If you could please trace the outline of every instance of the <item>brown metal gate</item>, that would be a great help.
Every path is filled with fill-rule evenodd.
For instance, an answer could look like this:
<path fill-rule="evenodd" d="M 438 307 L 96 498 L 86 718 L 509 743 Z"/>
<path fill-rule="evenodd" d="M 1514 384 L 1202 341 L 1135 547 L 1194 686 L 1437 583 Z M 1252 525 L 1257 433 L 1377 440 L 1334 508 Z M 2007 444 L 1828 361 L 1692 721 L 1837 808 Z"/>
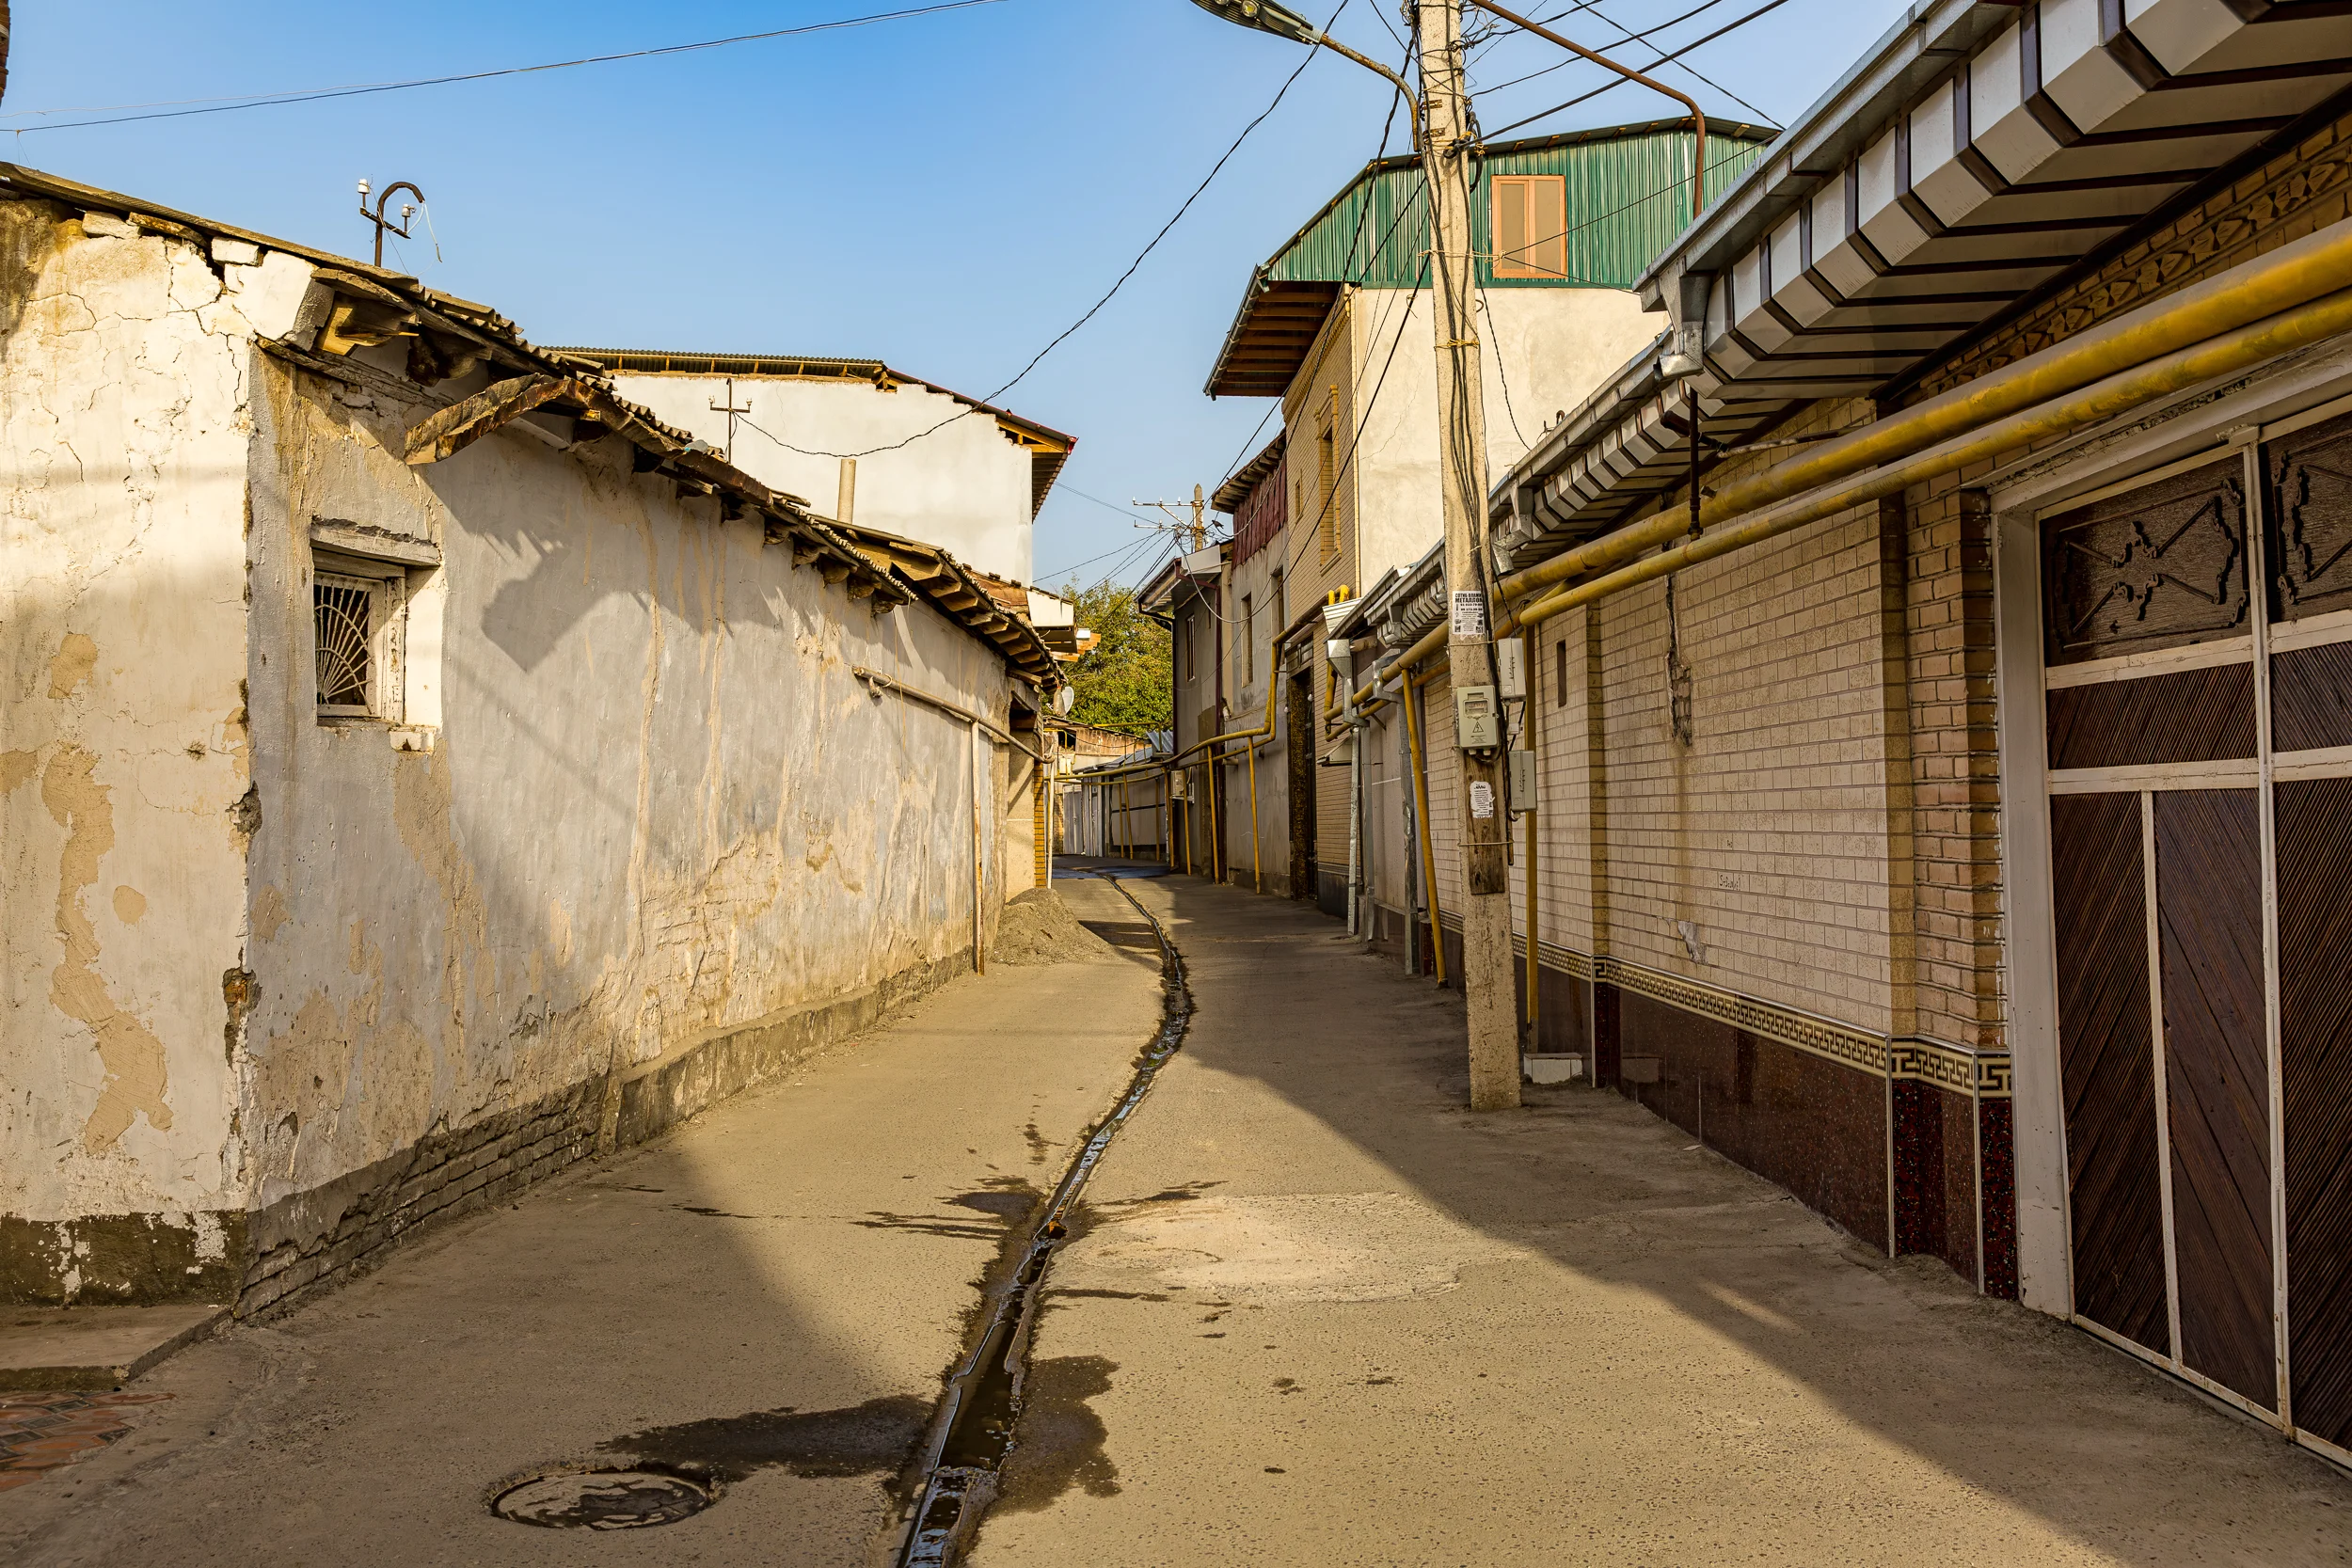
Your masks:
<path fill-rule="evenodd" d="M 2223 456 L 2178 465 L 2042 519 L 2044 672 L 2058 1018 L 2074 1305 L 2077 1322 L 2352 1463 L 2352 415 L 2285 425 Z"/>

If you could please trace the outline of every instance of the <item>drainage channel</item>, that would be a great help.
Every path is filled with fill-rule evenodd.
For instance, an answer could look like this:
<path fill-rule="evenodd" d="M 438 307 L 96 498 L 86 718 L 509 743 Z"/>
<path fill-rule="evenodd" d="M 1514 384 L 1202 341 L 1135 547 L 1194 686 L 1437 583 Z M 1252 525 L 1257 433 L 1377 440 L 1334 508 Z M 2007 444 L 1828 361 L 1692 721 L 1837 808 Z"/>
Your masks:
<path fill-rule="evenodd" d="M 1052 1256 L 1068 1235 L 1068 1217 L 1109 1146 L 1147 1096 L 1160 1070 L 1182 1046 L 1193 1009 L 1183 960 L 1159 921 L 1113 877 L 1104 876 L 1152 927 L 1163 958 L 1163 1022 L 1139 1058 L 1127 1092 L 1083 1146 L 1054 1191 L 1017 1265 L 997 1289 L 973 1350 L 950 1377 L 922 1464 L 923 1486 L 897 1561 L 900 1568 L 947 1568 L 970 1541 L 991 1503 L 1020 1416 L 1037 1298 Z"/>

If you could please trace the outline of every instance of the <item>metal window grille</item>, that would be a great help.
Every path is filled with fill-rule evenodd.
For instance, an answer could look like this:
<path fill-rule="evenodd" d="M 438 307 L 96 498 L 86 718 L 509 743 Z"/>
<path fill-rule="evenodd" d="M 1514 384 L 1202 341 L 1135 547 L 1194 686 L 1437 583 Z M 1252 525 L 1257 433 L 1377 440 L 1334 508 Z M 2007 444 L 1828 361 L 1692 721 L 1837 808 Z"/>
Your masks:
<path fill-rule="evenodd" d="M 318 707 L 322 712 L 364 714 L 370 711 L 372 663 L 372 584 L 323 576 L 314 580 L 313 591 Z"/>

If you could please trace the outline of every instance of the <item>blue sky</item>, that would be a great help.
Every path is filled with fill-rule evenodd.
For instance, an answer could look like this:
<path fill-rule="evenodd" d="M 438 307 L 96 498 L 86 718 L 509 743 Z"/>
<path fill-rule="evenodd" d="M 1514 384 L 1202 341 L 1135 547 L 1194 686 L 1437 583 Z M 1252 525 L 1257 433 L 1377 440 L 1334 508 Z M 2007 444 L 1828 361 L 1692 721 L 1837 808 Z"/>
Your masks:
<path fill-rule="evenodd" d="M 1294 46 L 1221 24 L 1184 0 L 1003 0 L 947 14 L 660 58 L 297 105 L 22 135 L 1 157 L 252 229 L 361 255 L 370 231 L 355 212 L 357 178 L 414 181 L 427 192 L 443 259 L 421 237 L 386 259 L 451 292 L 496 306 L 535 341 L 867 356 L 979 397 L 1000 385 L 1101 295 L 1300 62 Z M 1176 497 L 1227 473 L 1267 411 L 1263 400 L 1211 402 L 1200 388 L 1249 273 L 1376 149 L 1389 95 L 1371 74 L 1325 52 L 1115 301 L 1003 400 L 1081 441 L 1038 527 L 1040 580 L 1144 539 L 1120 514 L 1132 498 Z M 45 124 L 22 112 L 382 82 L 673 44 L 900 8 L 925 0 L 746 0 L 660 7 L 581 0 L 564 7 L 411 0 L 397 11 L 270 0 L 207 8 L 175 0 L 79 0 L 18 6 L 3 128 Z M 1688 63 L 1783 123 L 1803 109 L 1904 10 L 1895 0 L 1788 0 L 1769 15 L 1688 56 Z M 1473 66 L 1482 122 L 1493 128 L 1601 84 L 1600 68 L 1580 63 L 1498 91 L 1491 87 L 1554 62 L 1552 46 L 1522 36 L 1498 41 Z M 1700 0 L 1542 0 L 1564 31 L 1599 49 L 1692 9 Z M 1661 117 L 1672 105 L 1628 86 L 1518 134 Z M 1399 58 L 1390 0 L 1351 0 L 1333 31 L 1367 53 Z M 1756 9 L 1763 0 L 1721 0 L 1655 39 L 1669 49 Z M 1149 546 L 1076 570 L 1133 579 L 1153 565 Z M 1668 67 L 1661 73 L 1729 119 L 1756 114 Z M 1291 0 L 1327 16 L 1335 0 Z"/>

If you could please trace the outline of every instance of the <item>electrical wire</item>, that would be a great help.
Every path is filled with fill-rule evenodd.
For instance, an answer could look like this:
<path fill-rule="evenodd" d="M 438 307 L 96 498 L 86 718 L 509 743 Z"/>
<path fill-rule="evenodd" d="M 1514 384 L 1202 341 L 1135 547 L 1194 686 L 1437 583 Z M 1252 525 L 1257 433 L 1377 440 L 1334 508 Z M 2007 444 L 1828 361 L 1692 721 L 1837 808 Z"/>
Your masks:
<path fill-rule="evenodd" d="M 1713 8 L 1724 0 L 1707 0 L 1692 9 L 1637 34 L 1597 8 L 1597 0 L 1585 0 L 1570 10 L 1585 10 L 1624 36 L 1622 42 L 1643 42 L 1657 58 L 1650 62 L 1650 68 L 1672 62 L 1679 71 L 1722 94 L 1777 130 L 1777 122 L 1764 110 L 1736 94 L 1724 85 L 1667 53 L 1659 45 L 1647 41 L 1654 35 Z M 1482 90 L 1492 93 L 1580 62 L 1574 57 Z"/>
<path fill-rule="evenodd" d="M 1769 0 L 1766 4 L 1714 31 L 1661 57 L 1652 65 L 1669 63 L 1755 21 L 1786 4 L 1788 0 Z M 1624 78 L 1613 78 L 1603 86 L 1504 126 L 1488 135 L 1500 135 L 1595 98 L 1628 84 Z"/>
<path fill-rule="evenodd" d="M 1391 96 L 1376 151 L 1360 179 L 1369 182 L 1364 199 L 1359 207 L 1357 223 L 1347 252 L 1351 257 L 1362 255 L 1359 248 L 1373 204 L 1374 188 L 1378 177 L 1378 165 L 1386 158 L 1394 125 L 1398 100 Z M 1218 491 L 1248 461 L 1266 424 L 1282 406 L 1279 398 L 1270 402 L 1267 411 L 1211 491 Z M 1398 225 L 1394 220 L 1382 240 L 1382 251 Z M 1369 275 L 1372 260 L 1365 257 L 1360 277 Z M 1400 50 L 1405 47 L 1402 39 L 1396 39 Z M 1392 39 L 1396 37 L 1393 28 L 1390 28 Z M 1386 17 L 1382 16 L 1383 26 L 1387 26 Z M 1381 14 L 1375 5 L 1375 15 Z"/>
<path fill-rule="evenodd" d="M 1629 32 L 1613 19 L 1596 9 L 1597 0 L 1586 1 L 1543 21 L 1546 25 L 1561 21 L 1571 13 L 1590 10 L 1596 18 L 1610 24 L 1625 35 L 1621 42 L 1645 41 L 1655 35 L 1726 2 L 1723 0 L 1706 0 L 1692 9 L 1637 33 Z M 1483 93 L 1497 92 L 1584 62 L 1578 56 L 1571 56 L 1510 80 L 1481 87 Z M 1652 45 L 1652 53 L 1663 53 Z"/>
<path fill-rule="evenodd" d="M 978 402 L 991 404 L 1028 376 L 1048 355 L 1087 325 L 1106 307 L 1200 198 L 1258 127 L 1267 119 L 1322 52 L 1311 49 L 1264 109 L 1247 125 L 1189 196 L 1104 294 L 1079 319 L 1041 348 L 1017 373 Z M 901 450 L 979 410 L 966 408 L 900 441 L 850 453 L 796 448 L 763 431 L 762 436 L 783 448 L 803 455 L 835 458 L 861 458 Z M 1353 0 L 1341 0 L 1325 27 L 1334 24 Z"/>
<path fill-rule="evenodd" d="M 399 91 L 711 50 L 742 43 L 866 26 L 1007 2 L 1003 0 L 945 0 L 938 4 L 684 44 L 671 45 L 559 61 L 408 80 L 213 99 L 185 100 L 148 104 L 123 104 L 112 108 L 151 112 L 114 114 L 104 118 L 7 128 L 19 136 L 39 132 L 193 117 Z M 63 109 L 11 112 L 42 116 L 84 111 Z"/>
<path fill-rule="evenodd" d="M 1114 556 L 1132 552 L 1136 546 L 1136 541 L 1132 541 L 1096 556 L 1037 575 L 1036 580 L 1039 585 L 1043 585 L 1052 578 L 1062 577 L 1085 567 L 1110 559 Z"/>

